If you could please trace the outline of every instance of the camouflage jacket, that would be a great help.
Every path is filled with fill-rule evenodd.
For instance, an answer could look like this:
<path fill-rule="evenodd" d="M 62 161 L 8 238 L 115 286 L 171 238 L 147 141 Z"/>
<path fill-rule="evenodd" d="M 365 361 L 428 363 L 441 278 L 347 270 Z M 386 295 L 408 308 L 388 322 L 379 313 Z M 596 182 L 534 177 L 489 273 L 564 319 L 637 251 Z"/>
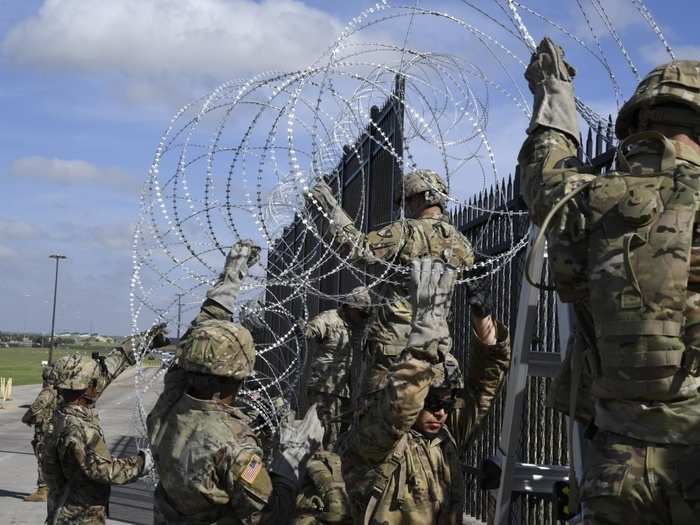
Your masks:
<path fill-rule="evenodd" d="M 157 432 L 153 432 L 153 419 L 149 419 L 149 432 L 152 449 L 160 477 L 160 481 L 155 496 L 156 523 L 174 525 L 258 523 L 272 492 L 272 482 L 263 462 L 261 449 L 255 435 L 245 422 L 248 418 L 236 408 L 225 406 L 215 401 L 199 400 L 184 393 L 159 424 Z"/>
<path fill-rule="evenodd" d="M 421 410 L 433 377 L 430 365 L 415 358 L 393 366 L 388 386 L 379 393 L 376 401 L 361 418 L 348 440 L 348 447 L 343 456 L 343 472 L 355 517 L 356 523 L 396 525 L 402 524 L 461 524 L 465 493 L 462 472 L 461 458 L 471 435 L 488 411 L 504 379 L 511 358 L 507 329 L 498 324 L 498 343 L 488 347 L 478 341 L 472 349 L 468 379 L 458 404 L 450 415 L 446 426 L 434 437 L 426 437 L 412 428 Z"/>
<path fill-rule="evenodd" d="M 347 227 L 337 240 L 345 248 L 349 249 L 352 260 L 365 262 L 369 264 L 383 263 L 379 270 L 385 272 L 387 263 L 406 268 L 415 258 L 429 255 L 440 258 L 460 270 L 470 268 L 474 262 L 473 251 L 469 242 L 444 216 L 434 218 L 407 219 L 402 221 L 397 221 L 383 228 L 364 234 L 353 227 Z M 408 278 L 406 274 L 391 270 L 387 274 L 381 273 L 386 279 L 385 283 L 376 291 L 375 298 L 382 298 L 382 304 L 373 309 L 373 315 L 369 325 L 367 339 L 372 350 L 390 356 L 398 356 L 404 348 L 410 332 L 413 311 L 408 294 Z"/>
<path fill-rule="evenodd" d="M 105 524 L 110 492 L 110 485 L 130 483 L 138 477 L 143 467 L 143 460 L 141 456 L 125 458 L 113 458 L 109 451 L 100 426 L 98 415 L 94 408 L 75 405 L 62 405 L 56 412 L 53 423 L 53 431 L 48 437 L 43 463 L 43 468 L 49 490 L 48 513 L 47 523 L 68 524 Z"/>
<path fill-rule="evenodd" d="M 627 370 L 621 362 L 621 373 L 614 377 L 601 373 L 600 359 L 614 358 L 625 349 L 621 345 L 607 344 L 603 356 L 597 342 L 598 329 L 593 322 L 596 307 L 591 301 L 588 284 L 593 275 L 586 265 L 591 239 L 597 227 L 594 218 L 595 208 L 590 201 L 598 181 L 588 190 L 580 193 L 568 202 L 548 232 L 550 262 L 556 274 L 560 266 L 562 276 L 568 272 L 569 278 L 557 280 L 557 289 L 562 300 L 574 303 L 579 330 L 586 340 L 583 384 L 589 385 L 590 390 L 579 391 L 578 396 L 594 396 L 595 423 L 600 429 L 650 442 L 700 444 L 700 396 L 696 385 L 682 386 L 693 380 L 683 369 L 677 368 L 677 395 L 668 399 L 651 402 L 615 393 L 617 383 L 621 392 L 629 378 L 648 380 L 637 376 L 637 370 Z M 596 178 L 576 165 L 577 144 L 567 135 L 551 128 L 539 127 L 526 140 L 519 154 L 522 194 L 533 222 L 540 225 L 553 207 L 576 188 Z M 693 234 L 688 280 L 686 325 L 696 321 L 700 314 L 700 225 L 696 221 Z M 623 177 L 645 170 L 658 171 L 662 154 L 642 138 L 626 153 L 627 171 L 613 173 Z M 641 346 L 651 355 L 654 351 L 682 347 L 684 343 L 678 336 L 648 337 L 641 335 L 625 344 Z M 689 146 L 671 140 L 675 149 L 677 165 L 697 171 L 700 166 L 700 157 Z M 568 405 L 568 393 L 564 387 L 557 394 L 567 398 L 553 404 L 560 407 Z M 668 372 L 659 367 L 657 378 Z M 610 177 L 602 177 L 600 184 L 604 184 Z M 603 268 L 602 261 L 597 261 L 598 267 Z M 589 373 L 593 376 L 588 381 L 585 376 Z M 658 256 L 665 257 L 666 253 L 661 251 Z M 570 261 L 585 261 L 581 265 Z M 600 385 L 613 385 L 606 389 Z M 561 383 L 571 383 L 568 378 Z M 659 259 L 664 269 L 666 264 Z"/>
<path fill-rule="evenodd" d="M 53 386 L 49 385 L 42 389 L 25 414 L 22 419 L 25 424 L 34 426 L 37 433 L 46 434 L 50 432 L 53 416 L 58 404 L 58 394 L 56 390 Z"/>
<path fill-rule="evenodd" d="M 328 310 L 320 313 L 308 323 L 305 334 L 311 349 L 310 357 L 311 365 L 307 388 L 313 390 L 332 394 L 346 398 L 350 398 L 350 385 L 349 374 L 352 360 L 351 329 L 349 324 L 341 315 L 338 310 Z"/>
<path fill-rule="evenodd" d="M 98 397 L 102 394 L 107 387 L 118 377 L 130 367 L 134 365 L 136 361 L 133 349 L 130 344 L 124 347 L 119 346 L 112 350 L 106 355 L 101 358 L 102 367 L 101 368 L 101 374 L 98 381 L 97 389 Z"/>

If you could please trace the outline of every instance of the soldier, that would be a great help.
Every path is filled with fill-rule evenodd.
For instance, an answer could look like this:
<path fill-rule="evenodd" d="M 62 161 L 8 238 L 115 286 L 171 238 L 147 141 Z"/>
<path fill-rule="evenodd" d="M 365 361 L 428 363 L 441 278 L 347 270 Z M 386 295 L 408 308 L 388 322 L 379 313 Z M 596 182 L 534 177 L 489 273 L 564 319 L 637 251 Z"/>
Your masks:
<path fill-rule="evenodd" d="M 356 229 L 353 222 L 336 201 L 328 185 L 322 181 L 309 191 L 309 196 L 330 218 L 330 230 L 339 246 L 348 251 L 351 261 L 373 264 L 378 263 L 397 265 L 376 291 L 376 297 L 383 297 L 383 302 L 376 306 L 369 324 L 367 339 L 373 363 L 368 375 L 364 391 L 371 393 L 381 388 L 386 378 L 386 371 L 404 350 L 411 330 L 412 308 L 408 297 L 406 271 L 412 261 L 423 256 L 437 257 L 459 270 L 471 268 L 474 261 L 473 251 L 467 239 L 451 225 L 446 214 L 447 186 L 440 176 L 433 171 L 424 169 L 410 172 L 404 179 L 403 190 L 407 219 L 397 221 L 381 229 L 365 234 Z"/>
<path fill-rule="evenodd" d="M 308 403 L 317 405 L 318 414 L 324 426 L 324 448 L 329 451 L 333 449 L 341 430 L 346 429 L 349 423 L 347 419 L 351 411 L 351 387 L 357 382 L 355 378 L 351 378 L 351 366 L 354 359 L 360 357 L 356 351 L 353 357 L 353 339 L 361 341 L 372 300 L 366 287 L 356 287 L 349 293 L 344 304 L 337 309 L 321 312 L 308 323 L 305 333 L 310 349 L 309 358 L 311 364 L 309 376 L 306 386 Z M 360 367 L 354 366 L 354 371 L 358 372 Z"/>
<path fill-rule="evenodd" d="M 111 484 L 128 484 L 151 471 L 153 462 L 149 451 L 141 451 L 136 456 L 125 458 L 113 458 L 107 447 L 94 404 L 101 393 L 112 379 L 107 374 L 105 365 L 92 358 L 77 353 L 60 359 L 56 363 L 56 385 L 61 397 L 61 404 L 53 419 L 53 429 L 47 442 L 43 465 L 49 492 L 47 523 L 54 525 L 100 525 L 106 522 Z"/>
<path fill-rule="evenodd" d="M 44 454 L 45 440 L 51 429 L 51 422 L 55 410 L 58 404 L 58 394 L 54 385 L 55 377 L 53 365 L 46 365 L 42 371 L 42 389 L 22 418 L 22 422 L 30 426 L 34 426 L 34 437 L 31 443 L 37 460 L 38 473 L 37 488 L 33 493 L 25 497 L 23 501 L 34 502 L 47 502 L 48 490 L 42 470 L 42 459 Z"/>
<path fill-rule="evenodd" d="M 407 349 L 389 371 L 388 383 L 351 431 L 348 448 L 343 457 L 343 473 L 350 496 L 355 524 L 462 524 L 465 493 L 461 461 L 468 439 L 488 411 L 504 379 L 509 363 L 509 346 L 507 330 L 491 318 L 486 307 L 474 298 L 472 312 L 474 346 L 471 352 L 468 383 L 464 385 L 456 358 L 443 350 L 448 336 L 447 315 L 455 273 L 440 261 L 425 258 L 412 264 L 412 272 L 417 298 L 413 301 L 417 314 Z"/>
<path fill-rule="evenodd" d="M 291 416 L 282 422 L 279 444 L 268 470 L 258 438 L 247 424 L 249 418 L 233 405 L 244 379 L 252 373 L 256 355 L 252 336 L 246 328 L 231 321 L 235 297 L 241 282 L 257 259 L 259 248 L 244 240 L 231 249 L 219 280 L 209 291 L 200 312 L 181 342 L 175 366 L 166 374 L 165 389 L 148 418 L 148 431 L 160 478 L 154 501 L 155 523 L 165 525 L 264 523 L 287 523 L 293 516 L 300 469 L 314 446 L 320 444 L 323 437 L 323 429 L 313 406 L 300 424 Z"/>
<path fill-rule="evenodd" d="M 621 141 L 617 153 L 617 171 L 600 178 L 586 173 L 576 159 L 579 134 L 572 80 L 576 72 L 565 62 L 563 50 L 546 37 L 536 50 L 525 75 L 535 96 L 532 121 L 519 156 L 523 193 L 532 219 L 547 236 L 550 267 L 561 299 L 574 304 L 580 336 L 587 348 L 572 355 L 570 407 L 577 406 L 575 386 L 585 367 L 590 373 L 596 428 L 581 490 L 585 524 L 622 523 L 634 515 L 634 524 L 697 524 L 700 513 L 700 286 L 697 257 L 700 252 L 700 225 L 697 220 L 700 198 L 700 62 L 678 60 L 656 68 L 642 80 L 631 99 L 619 110 L 615 132 Z"/>

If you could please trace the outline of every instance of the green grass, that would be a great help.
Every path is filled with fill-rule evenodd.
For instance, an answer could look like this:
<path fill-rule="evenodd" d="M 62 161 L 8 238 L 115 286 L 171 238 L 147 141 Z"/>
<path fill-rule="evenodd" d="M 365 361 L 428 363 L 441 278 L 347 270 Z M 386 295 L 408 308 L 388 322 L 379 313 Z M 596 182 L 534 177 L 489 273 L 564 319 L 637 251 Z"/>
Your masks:
<path fill-rule="evenodd" d="M 17 385 L 36 384 L 41 383 L 41 362 L 48 360 L 48 348 L 41 348 L 12 347 L 8 348 L 0 348 L 0 377 L 12 377 L 13 385 Z M 77 351 L 90 355 L 94 351 L 99 351 L 102 353 L 106 353 L 111 350 L 112 346 L 103 346 L 101 347 L 78 347 L 58 348 L 54 353 L 54 360 Z M 148 366 L 152 364 L 147 361 L 143 365 Z M 157 367 L 160 362 L 154 363 Z"/>

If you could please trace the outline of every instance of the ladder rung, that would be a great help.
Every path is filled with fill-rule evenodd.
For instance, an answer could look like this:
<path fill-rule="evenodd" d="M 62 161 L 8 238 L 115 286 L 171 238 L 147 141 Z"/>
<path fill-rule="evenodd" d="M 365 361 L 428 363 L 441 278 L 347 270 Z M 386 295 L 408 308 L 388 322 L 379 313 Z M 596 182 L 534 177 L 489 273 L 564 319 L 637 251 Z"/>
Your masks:
<path fill-rule="evenodd" d="M 553 377 L 557 375 L 561 367 L 561 355 L 557 352 L 542 352 L 530 351 L 526 354 L 528 366 L 528 376 L 547 377 Z"/>
<path fill-rule="evenodd" d="M 529 494 L 544 497 L 549 497 L 553 494 L 554 483 L 562 481 L 567 482 L 569 478 L 569 467 L 565 465 L 543 465 L 515 462 L 513 466 L 512 476 L 510 487 L 512 494 Z M 481 466 L 481 489 L 492 490 L 498 488 L 503 460 L 503 455 L 499 451 L 497 454 L 486 459 Z"/>
<path fill-rule="evenodd" d="M 544 496 L 551 496 L 553 492 L 553 486 L 556 481 L 569 481 L 569 467 L 558 465 L 540 465 L 521 463 L 516 463 L 514 472 L 512 489 L 514 493 L 529 494 Z"/>

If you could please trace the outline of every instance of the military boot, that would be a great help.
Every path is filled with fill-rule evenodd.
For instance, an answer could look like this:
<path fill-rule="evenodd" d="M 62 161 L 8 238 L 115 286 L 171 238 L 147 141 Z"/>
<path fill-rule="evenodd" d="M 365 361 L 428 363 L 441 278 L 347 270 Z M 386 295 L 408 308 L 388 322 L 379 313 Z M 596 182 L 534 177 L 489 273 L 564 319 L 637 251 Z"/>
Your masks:
<path fill-rule="evenodd" d="M 48 487 L 45 485 L 40 485 L 33 493 L 25 497 L 23 501 L 32 502 L 46 502 L 48 494 Z"/>

